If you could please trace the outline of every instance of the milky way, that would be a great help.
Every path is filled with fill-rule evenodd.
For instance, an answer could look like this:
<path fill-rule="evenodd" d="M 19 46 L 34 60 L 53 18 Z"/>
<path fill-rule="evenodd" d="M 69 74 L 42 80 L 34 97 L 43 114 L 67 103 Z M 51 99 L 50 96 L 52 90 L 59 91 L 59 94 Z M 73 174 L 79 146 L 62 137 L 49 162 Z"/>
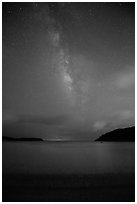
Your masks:
<path fill-rule="evenodd" d="M 4 130 L 7 134 L 11 133 L 16 134 L 27 131 L 31 134 L 52 137 L 56 135 L 62 135 L 65 137 L 89 137 L 93 138 L 99 133 L 105 132 L 116 128 L 134 125 L 134 97 L 135 81 L 134 77 L 135 73 L 134 49 L 135 39 L 135 28 L 134 23 L 135 19 L 134 10 L 134 3 L 60 3 L 54 2 L 52 3 L 3 3 L 3 120 Z"/>

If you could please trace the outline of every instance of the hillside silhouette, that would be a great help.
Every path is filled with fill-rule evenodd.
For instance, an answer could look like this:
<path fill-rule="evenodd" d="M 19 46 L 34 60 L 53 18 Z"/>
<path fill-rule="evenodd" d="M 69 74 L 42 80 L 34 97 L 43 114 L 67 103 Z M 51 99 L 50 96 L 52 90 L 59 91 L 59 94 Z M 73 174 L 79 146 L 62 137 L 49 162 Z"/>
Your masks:
<path fill-rule="evenodd" d="M 130 128 L 117 129 L 112 131 L 105 134 L 104 134 L 95 140 L 96 141 L 110 141 L 125 142 L 135 142 L 135 127 L 128 127 Z"/>

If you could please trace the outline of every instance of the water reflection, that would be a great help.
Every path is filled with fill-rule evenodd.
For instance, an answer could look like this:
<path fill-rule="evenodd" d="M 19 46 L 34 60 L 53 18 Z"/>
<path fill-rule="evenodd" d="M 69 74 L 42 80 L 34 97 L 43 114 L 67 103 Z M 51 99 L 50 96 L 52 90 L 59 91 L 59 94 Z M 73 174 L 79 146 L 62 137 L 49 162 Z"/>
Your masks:
<path fill-rule="evenodd" d="M 127 173 L 134 172 L 135 158 L 135 148 L 134 143 L 93 143 L 86 143 L 74 142 L 76 143 L 71 142 L 55 143 L 56 142 L 48 143 L 42 143 L 38 142 L 34 143 L 20 142 L 3 142 L 3 173 L 43 173 L 41 174 L 56 173 L 60 174 L 62 173 L 80 173 L 84 174 L 105 173 Z"/>

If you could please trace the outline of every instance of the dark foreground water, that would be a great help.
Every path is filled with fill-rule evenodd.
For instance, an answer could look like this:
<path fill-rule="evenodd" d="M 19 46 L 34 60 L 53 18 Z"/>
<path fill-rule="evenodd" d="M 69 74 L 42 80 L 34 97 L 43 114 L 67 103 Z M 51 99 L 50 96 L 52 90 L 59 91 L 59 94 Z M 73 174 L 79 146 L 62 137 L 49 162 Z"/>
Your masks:
<path fill-rule="evenodd" d="M 135 199 L 134 172 L 135 173 L 135 143 L 111 143 L 107 142 L 101 143 L 96 142 L 91 143 L 87 142 L 48 142 L 50 143 L 42 142 L 3 142 L 3 201 L 78 201 L 134 201 Z"/>

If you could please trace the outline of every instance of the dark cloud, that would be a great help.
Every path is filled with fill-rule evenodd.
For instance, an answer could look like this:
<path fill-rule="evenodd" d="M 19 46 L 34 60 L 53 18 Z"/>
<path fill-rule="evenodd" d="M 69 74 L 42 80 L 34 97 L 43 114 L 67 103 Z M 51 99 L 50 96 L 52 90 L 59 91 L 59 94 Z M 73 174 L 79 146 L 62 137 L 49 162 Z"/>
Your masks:
<path fill-rule="evenodd" d="M 4 112 L 3 115 L 3 123 L 15 122 L 16 123 L 32 123 L 43 124 L 49 126 L 56 126 L 66 124 L 70 120 L 68 116 L 63 115 L 51 117 L 42 116 L 32 115 L 16 115 L 6 112 Z"/>

